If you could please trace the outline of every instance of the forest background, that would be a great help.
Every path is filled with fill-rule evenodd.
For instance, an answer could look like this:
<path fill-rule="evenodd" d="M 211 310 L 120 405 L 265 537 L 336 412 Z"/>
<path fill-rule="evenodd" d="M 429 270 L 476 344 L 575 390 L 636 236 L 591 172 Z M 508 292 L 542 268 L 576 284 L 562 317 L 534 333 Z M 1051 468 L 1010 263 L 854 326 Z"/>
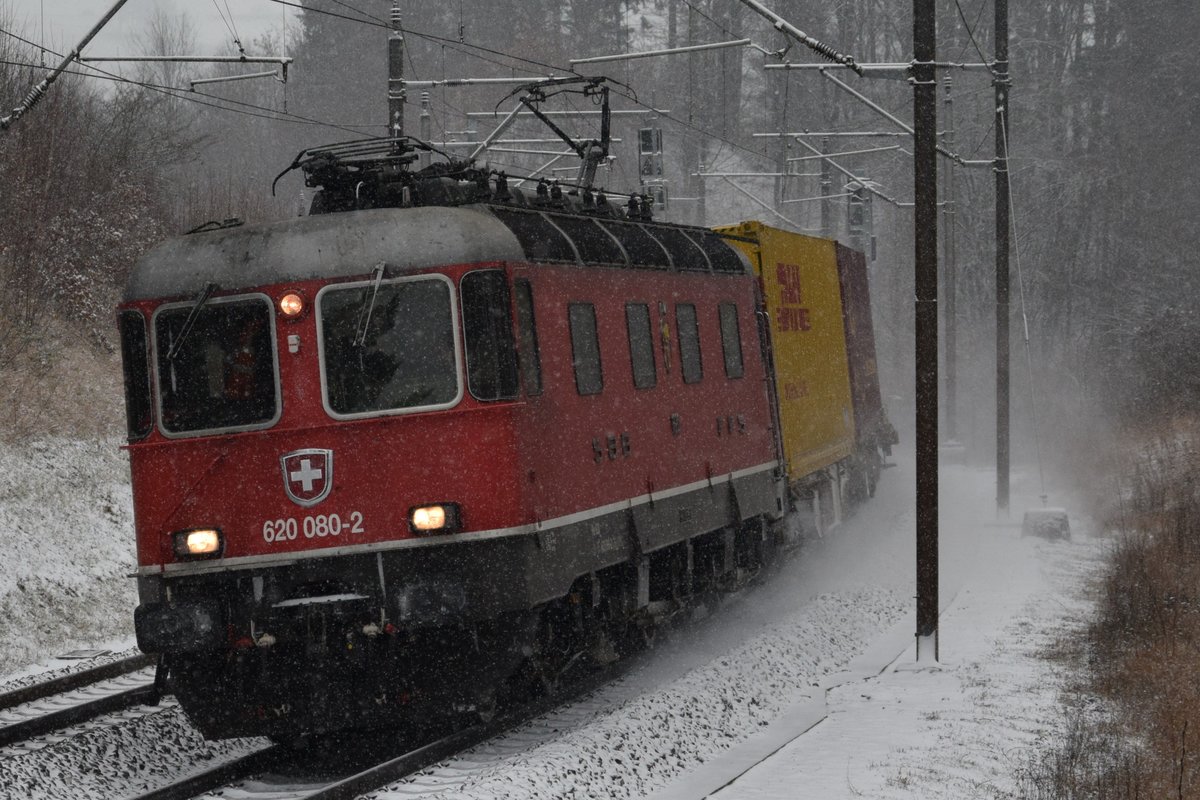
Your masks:
<path fill-rule="evenodd" d="M 249 81 L 188 91 L 188 80 L 231 70 L 174 64 L 100 71 L 74 66 L 39 105 L 0 138 L 0 429 L 19 436 L 30 431 L 114 432 L 120 429 L 120 391 L 112 312 L 131 265 L 153 243 L 211 219 L 271 220 L 302 214 L 306 195 L 293 174 L 271 196 L 271 182 L 303 147 L 383 133 L 386 114 L 387 1 L 303 0 L 299 22 L 244 46 L 250 55 L 285 54 L 295 59 L 286 81 Z M 1200 82 L 1188 65 L 1200 27 L 1200 7 L 1178 0 L 1041 0 L 1011 5 L 1011 159 L 1014 200 L 1014 418 L 1023 442 L 1039 438 L 1030 408 L 1042 406 L 1041 436 L 1087 436 L 1090 423 L 1187 410 L 1200 400 L 1197 231 Z M 712 225 L 756 216 L 776 225 L 781 221 L 745 197 L 747 191 L 767 203 L 819 194 L 811 179 L 725 181 L 695 178 L 696 171 L 770 172 L 786 157 L 809 154 L 797 142 L 753 136 L 783 130 L 893 130 L 889 124 L 814 73 L 761 69 L 782 58 L 743 47 L 583 68 L 615 79 L 614 106 L 664 113 L 618 122 L 614 164 L 599 179 L 618 191 L 637 188 L 636 127 L 651 124 L 663 128 L 666 177 L 676 198 L 665 218 Z M 458 0 L 403 0 L 408 78 L 423 79 L 567 74 L 571 58 L 747 37 L 770 52 L 789 42 L 735 0 Z M 992 170 L 955 169 L 956 257 L 962 434 L 981 460 L 991 457 L 995 311 Z M 875 200 L 877 258 L 872 266 L 884 385 L 901 420 L 911 411 L 912 211 Z M 777 0 L 771 7 L 803 30 L 864 62 L 909 61 L 911 49 L 911 7 L 879 0 Z M 464 112 L 506 112 L 514 103 L 506 87 L 428 89 L 431 135 L 438 140 L 481 138 L 498 120 Z M 990 75 L 954 71 L 955 150 L 970 160 L 992 157 L 994 105 Z M 11 109 L 57 60 L 17 27 L 6 1 L 0 2 L 0 104 Z M 939 58 L 950 61 L 990 61 L 992 12 L 988 0 L 939 2 Z M 911 160 L 896 151 L 839 159 L 901 201 L 912 199 Z M 190 19 L 159 15 L 129 48 L 130 54 L 181 54 L 195 48 Z M 906 82 L 863 80 L 839 75 L 902 118 L 911 117 L 911 89 Z M 545 161 L 546 157 L 492 153 L 491 165 L 518 175 Z M 819 202 L 777 206 L 803 230 L 815 230 Z M 408 91 L 407 133 L 418 133 L 421 92 Z M 819 58 L 797 44 L 781 57 L 796 62 Z M 1024 313 L 1030 334 L 1029 359 L 1020 355 Z M 545 136 L 547 131 L 524 126 L 509 135 Z M 873 146 L 836 142 L 833 151 Z M 99 401 L 79 404 L 80 391 Z"/>

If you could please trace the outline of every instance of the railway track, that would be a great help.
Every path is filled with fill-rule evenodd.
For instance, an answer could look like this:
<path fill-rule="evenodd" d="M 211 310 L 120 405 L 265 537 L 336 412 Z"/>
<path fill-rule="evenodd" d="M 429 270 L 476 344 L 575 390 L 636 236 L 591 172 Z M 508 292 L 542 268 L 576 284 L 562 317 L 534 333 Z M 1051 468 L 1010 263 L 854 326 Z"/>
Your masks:
<path fill-rule="evenodd" d="M 153 659 L 147 656 L 134 656 L 0 694 L 0 747 L 6 747 L 136 705 L 155 701 Z"/>
<path fill-rule="evenodd" d="M 491 721 L 454 730 L 430 740 L 415 742 L 356 741 L 344 743 L 340 749 L 326 752 L 320 762 L 328 764 L 356 764 L 348 769 L 314 768 L 308 757 L 279 746 L 272 746 L 170 785 L 132 797 L 127 800 L 253 800 L 258 797 L 273 800 L 351 800 L 365 793 L 379 789 L 528 722 L 562 705 L 578 700 L 624 673 L 628 665 L 615 664 L 598 670 L 584 677 L 564 691 L 501 715 Z"/>

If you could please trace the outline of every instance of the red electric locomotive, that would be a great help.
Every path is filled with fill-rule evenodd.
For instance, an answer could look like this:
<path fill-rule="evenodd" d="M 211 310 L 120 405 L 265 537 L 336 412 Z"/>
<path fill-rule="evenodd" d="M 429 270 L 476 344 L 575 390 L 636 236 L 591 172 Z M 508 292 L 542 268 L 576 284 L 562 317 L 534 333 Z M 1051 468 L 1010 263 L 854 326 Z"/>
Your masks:
<path fill-rule="evenodd" d="M 550 683 L 584 658 L 607 659 L 696 594 L 729 588 L 760 565 L 775 542 L 777 522 L 793 504 L 842 494 L 877 465 L 879 425 L 853 427 L 859 408 L 840 410 L 839 445 L 798 471 L 780 415 L 773 349 L 785 343 L 771 329 L 750 229 L 734 246 L 712 230 L 656 223 L 636 197 L 619 209 L 601 193 L 566 194 L 544 181 L 527 194 L 463 162 L 409 170 L 414 142 L 394 139 L 311 150 L 296 161 L 319 192 L 307 217 L 264 225 L 216 224 L 164 243 L 137 264 L 120 310 L 141 604 L 135 616 L 139 647 L 161 657 L 181 705 L 206 737 L 267 734 L 275 738 L 419 720 L 448 709 L 487 711 L 503 695 Z M 847 340 L 840 307 L 817 324 Z"/>

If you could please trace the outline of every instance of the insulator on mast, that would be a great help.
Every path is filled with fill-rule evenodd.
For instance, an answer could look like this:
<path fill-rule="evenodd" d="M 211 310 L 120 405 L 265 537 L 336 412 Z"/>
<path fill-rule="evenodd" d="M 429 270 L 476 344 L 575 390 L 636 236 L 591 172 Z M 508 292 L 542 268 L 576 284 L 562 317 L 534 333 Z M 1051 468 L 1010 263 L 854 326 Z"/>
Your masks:
<path fill-rule="evenodd" d="M 390 18 L 391 26 L 388 43 L 389 56 L 388 107 L 389 112 L 388 133 L 394 140 L 404 137 L 404 107 L 406 99 L 406 90 L 403 73 L 404 49 L 404 39 L 401 24 L 402 19 L 398 0 L 393 0 Z"/>

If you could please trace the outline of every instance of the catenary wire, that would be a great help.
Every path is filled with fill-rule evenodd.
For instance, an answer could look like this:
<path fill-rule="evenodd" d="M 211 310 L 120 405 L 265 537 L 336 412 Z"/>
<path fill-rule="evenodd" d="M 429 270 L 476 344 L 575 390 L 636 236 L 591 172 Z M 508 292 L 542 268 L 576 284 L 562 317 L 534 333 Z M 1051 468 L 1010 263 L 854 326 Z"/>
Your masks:
<path fill-rule="evenodd" d="M 998 129 L 1003 147 L 1004 167 L 1008 174 L 1009 186 L 1008 196 L 1009 204 L 1009 220 L 1017 273 L 1020 304 L 1023 326 L 1023 337 L 1029 383 L 1029 390 L 1034 429 L 1035 452 L 1037 461 L 1041 493 L 1044 503 L 1046 492 L 1039 433 L 1040 426 L 1039 409 L 1031 349 L 1025 287 L 1021 259 L 1015 207 L 1015 194 L 1012 190 L 1012 164 L 1007 134 L 1007 126 L 1001 109 L 1001 123 Z"/>
<path fill-rule="evenodd" d="M 63 73 L 137 86 L 178 99 L 221 110 L 255 117 L 299 124 L 318 125 L 361 135 L 362 131 L 352 127 L 287 113 L 250 103 L 205 95 L 211 102 L 204 100 L 181 88 L 166 86 L 128 78 L 88 64 L 81 64 L 87 71 L 66 69 Z M 0 33 L 8 36 L 36 49 L 43 49 L 59 58 L 62 54 L 0 27 Z M 15 61 L 2 61 L 7 65 L 40 70 L 39 64 Z M 253 111 L 245 111 L 229 106 L 239 106 Z"/>
<path fill-rule="evenodd" d="M 245 50 L 233 20 L 233 15 L 228 6 L 228 0 L 223 0 L 225 4 L 226 12 L 228 12 L 228 19 L 226 13 L 221 10 L 218 0 L 213 0 L 213 4 L 219 17 L 229 32 L 240 53 L 245 54 Z"/>
<path fill-rule="evenodd" d="M 387 25 L 387 21 L 383 19 L 340 0 L 330 0 L 333 2 L 342 7 L 359 14 L 368 19 L 373 20 L 383 25 Z"/>
<path fill-rule="evenodd" d="M 357 135 L 364 135 L 362 130 L 333 123 L 325 122 L 239 101 L 204 95 L 216 102 L 209 102 L 192 95 L 186 90 L 139 81 L 112 74 L 103 74 L 67 69 L 62 74 L 72 75 L 140 87 L 177 99 L 190 102 L 217 110 L 273 121 L 333 128 Z M 24 68 L 40 69 L 40 65 L 27 62 L 0 60 L 0 64 Z M 221 103 L 233 104 L 259 110 L 264 113 L 239 109 Z M 357 128 L 373 127 L 364 125 Z"/>
<path fill-rule="evenodd" d="M 982 63 L 986 64 L 990 64 L 974 35 L 971 26 L 968 22 L 959 0 L 955 0 L 956 9 L 971 42 L 974 46 L 976 51 L 980 57 Z M 995 69 L 989 66 L 989 71 L 995 76 Z M 983 5 L 981 2 L 980 11 L 980 16 L 982 13 Z M 978 25 L 978 16 L 976 22 Z"/>
<path fill-rule="evenodd" d="M 220 98 L 213 98 L 217 103 L 205 102 L 186 93 L 181 89 L 156 85 L 122 77 L 90 65 L 85 66 L 112 81 L 140 86 L 173 97 L 217 109 L 258 117 L 302 124 L 320 125 L 361 135 L 362 131 L 350 127 L 280 112 L 252 104 Z M 463 47 L 561 72 L 574 73 L 574 69 L 569 69 L 464 42 L 460 47 L 458 41 L 405 28 L 404 33 L 438 42 L 450 48 L 464 53 Z M 708 136 L 723 144 L 756 157 L 770 159 L 769 153 L 756 150 L 721 136 L 716 136 L 696 125 L 668 114 L 663 113 L 662 117 L 695 133 Z M 388 25 L 317 9 L 312 9 L 284 0 L 269 0 L 278 4 L 314 11 L 358 23 L 389 29 Z M 625 98 L 640 107 L 654 110 L 634 96 L 614 89 L 614 93 Z M 41 46 L 10 32 L 0 29 L 5 33 L 36 48 Z M 217 104 L 226 103 L 267 113 L 255 113 Z M 491 61 L 475 53 L 465 53 L 485 60 Z M 500 66 L 511 68 L 511 65 L 493 62 Z"/>
<path fill-rule="evenodd" d="M 464 47 L 488 53 L 492 55 L 535 66 L 544 69 L 556 70 L 567 74 L 577 74 L 574 69 L 554 65 L 500 51 L 480 45 L 439 36 L 409 28 L 401 27 L 404 34 L 444 44 L 465 54 Z M 270 0 L 270 2 L 327 15 L 363 24 L 390 30 L 390 25 L 314 8 L 308 8 L 300 4 L 286 0 Z M 510 69 L 513 65 L 492 61 L 474 53 L 466 53 Z"/>

